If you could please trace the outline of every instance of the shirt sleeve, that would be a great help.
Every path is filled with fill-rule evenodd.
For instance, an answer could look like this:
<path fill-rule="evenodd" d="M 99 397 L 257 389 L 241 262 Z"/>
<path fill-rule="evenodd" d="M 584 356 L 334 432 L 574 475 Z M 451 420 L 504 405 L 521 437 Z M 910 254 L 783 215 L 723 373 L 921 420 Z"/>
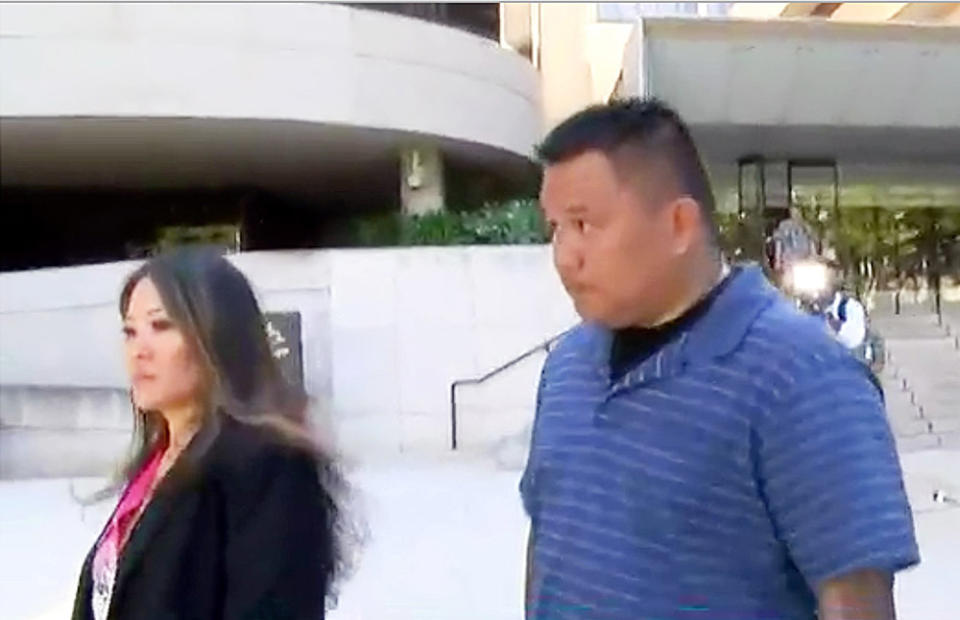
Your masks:
<path fill-rule="evenodd" d="M 811 378 L 799 381 L 781 407 L 769 413 L 757 426 L 757 470 L 761 489 L 778 535 L 814 592 L 826 580 L 859 570 L 880 570 L 891 574 L 920 562 L 911 512 L 904 488 L 901 469 L 880 393 L 867 375 L 869 371 L 854 359 L 845 357 Z"/>
<path fill-rule="evenodd" d="M 535 513 L 537 486 L 536 481 L 538 466 L 537 431 L 540 414 L 546 369 L 541 374 L 537 392 L 534 419 L 532 423 L 530 444 L 526 464 L 520 481 L 519 488 L 524 508 L 529 517 L 533 517 Z"/>

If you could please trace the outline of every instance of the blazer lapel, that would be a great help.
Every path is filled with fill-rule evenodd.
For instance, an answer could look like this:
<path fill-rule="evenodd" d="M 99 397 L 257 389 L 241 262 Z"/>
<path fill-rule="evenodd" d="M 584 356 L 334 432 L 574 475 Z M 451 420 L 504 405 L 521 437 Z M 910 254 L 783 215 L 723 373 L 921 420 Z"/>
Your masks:
<path fill-rule="evenodd" d="M 111 603 L 111 614 L 119 593 L 130 574 L 137 567 L 183 491 L 194 484 L 202 461 L 218 433 L 220 424 L 216 421 L 201 428 L 195 435 L 177 461 L 157 487 L 152 497 L 131 532 L 118 560 L 116 576 Z"/>
<path fill-rule="evenodd" d="M 91 601 L 92 591 L 92 574 L 91 570 L 93 557 L 96 551 L 96 543 L 91 550 L 86 556 L 81 569 L 71 620 L 86 620 L 92 617 Z"/>

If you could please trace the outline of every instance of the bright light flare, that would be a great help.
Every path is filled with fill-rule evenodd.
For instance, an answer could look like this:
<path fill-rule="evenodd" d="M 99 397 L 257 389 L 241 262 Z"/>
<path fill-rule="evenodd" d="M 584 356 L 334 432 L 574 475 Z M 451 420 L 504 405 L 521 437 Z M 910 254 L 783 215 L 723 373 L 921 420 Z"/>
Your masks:
<path fill-rule="evenodd" d="M 791 266 L 789 274 L 791 288 L 797 294 L 812 297 L 818 297 L 826 291 L 829 281 L 829 270 L 825 264 L 815 261 L 799 261 Z"/>

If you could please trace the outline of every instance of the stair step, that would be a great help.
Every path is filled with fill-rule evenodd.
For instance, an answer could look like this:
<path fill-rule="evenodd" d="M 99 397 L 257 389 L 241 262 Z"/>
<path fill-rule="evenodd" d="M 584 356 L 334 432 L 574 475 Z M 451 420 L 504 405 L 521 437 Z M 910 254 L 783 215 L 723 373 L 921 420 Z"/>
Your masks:
<path fill-rule="evenodd" d="M 956 450 L 960 450 L 960 432 L 949 432 L 945 433 L 937 433 L 940 441 L 940 447 L 944 449 Z"/>
<path fill-rule="evenodd" d="M 933 432 L 938 434 L 960 432 L 960 416 L 955 417 L 934 419 L 930 420 Z"/>
<path fill-rule="evenodd" d="M 929 449 L 934 449 L 940 447 L 941 441 L 937 435 L 927 433 L 920 435 L 908 437 L 895 437 L 898 451 L 903 452 L 912 452 Z"/>
<path fill-rule="evenodd" d="M 890 418 L 890 424 L 895 435 L 907 437 L 928 433 L 930 430 L 930 422 L 920 419 L 913 418 L 909 419 L 904 419 Z"/>

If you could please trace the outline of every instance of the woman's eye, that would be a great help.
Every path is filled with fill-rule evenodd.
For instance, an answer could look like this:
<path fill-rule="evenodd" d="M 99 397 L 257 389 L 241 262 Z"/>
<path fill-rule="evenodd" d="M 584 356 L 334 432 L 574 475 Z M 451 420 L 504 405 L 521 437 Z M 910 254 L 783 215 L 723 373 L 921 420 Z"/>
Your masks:
<path fill-rule="evenodd" d="M 124 337 L 128 339 L 134 337 L 136 332 L 133 328 L 125 325 L 122 329 L 122 333 Z"/>
<path fill-rule="evenodd" d="M 172 328 L 173 324 L 170 320 L 166 319 L 159 319 L 152 321 L 151 326 L 156 331 L 162 331 Z"/>

